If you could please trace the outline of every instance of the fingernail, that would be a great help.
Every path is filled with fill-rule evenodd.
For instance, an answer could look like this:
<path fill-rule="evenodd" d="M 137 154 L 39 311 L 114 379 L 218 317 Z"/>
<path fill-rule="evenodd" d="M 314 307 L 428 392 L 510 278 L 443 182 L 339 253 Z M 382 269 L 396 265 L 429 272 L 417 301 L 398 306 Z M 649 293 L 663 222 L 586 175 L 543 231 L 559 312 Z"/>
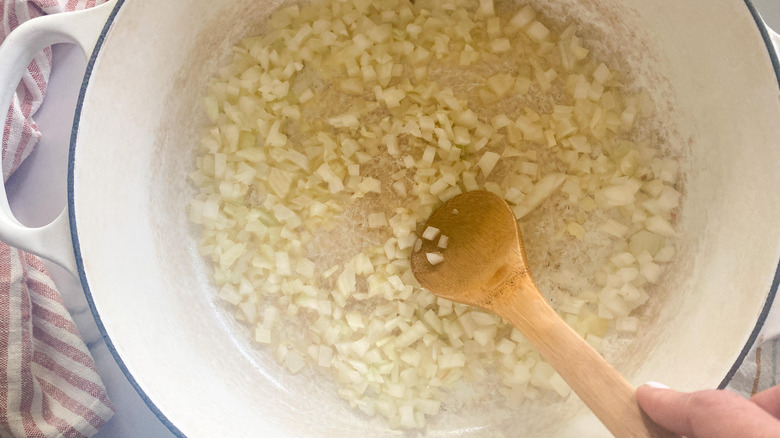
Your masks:
<path fill-rule="evenodd" d="M 670 389 L 669 387 L 661 383 L 653 381 L 649 381 L 644 384 L 652 388 L 661 389 Z"/>

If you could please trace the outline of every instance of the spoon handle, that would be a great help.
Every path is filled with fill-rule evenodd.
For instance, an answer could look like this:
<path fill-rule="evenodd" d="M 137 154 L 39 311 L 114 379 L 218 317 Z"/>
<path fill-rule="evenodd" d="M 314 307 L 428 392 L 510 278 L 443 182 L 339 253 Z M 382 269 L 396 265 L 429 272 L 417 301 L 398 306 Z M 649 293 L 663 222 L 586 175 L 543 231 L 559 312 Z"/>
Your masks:
<path fill-rule="evenodd" d="M 617 438 L 678 437 L 654 423 L 640 408 L 636 400 L 634 387 L 575 331 L 569 327 L 549 305 L 540 293 L 530 277 L 522 275 L 514 284 L 519 286 L 514 293 L 505 294 L 502 303 L 495 303 L 494 310 L 508 320 L 523 333 L 580 398 Z"/>

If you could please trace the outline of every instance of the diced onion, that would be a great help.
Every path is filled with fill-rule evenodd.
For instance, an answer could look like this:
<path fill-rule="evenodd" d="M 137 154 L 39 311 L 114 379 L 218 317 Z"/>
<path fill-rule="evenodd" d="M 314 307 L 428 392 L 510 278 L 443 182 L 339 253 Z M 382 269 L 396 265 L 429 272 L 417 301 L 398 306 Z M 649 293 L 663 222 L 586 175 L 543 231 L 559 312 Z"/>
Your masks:
<path fill-rule="evenodd" d="M 444 257 L 442 253 L 438 252 L 428 252 L 430 253 L 426 253 L 426 257 L 429 263 L 434 266 L 439 264 L 443 262 L 444 261 Z"/>
<path fill-rule="evenodd" d="M 541 42 L 547 39 L 550 32 L 543 24 L 537 21 L 533 21 L 530 25 L 526 30 L 526 34 L 536 42 Z"/>
<path fill-rule="evenodd" d="M 477 163 L 485 177 L 488 177 L 500 159 L 501 158 L 499 154 L 492 152 L 486 152 L 480 159 Z"/>
<path fill-rule="evenodd" d="M 437 227 L 427 226 L 422 235 L 422 238 L 427 240 L 432 241 L 440 234 L 440 230 Z"/>
<path fill-rule="evenodd" d="M 682 203 L 679 161 L 661 155 L 652 126 L 645 120 L 655 112 L 651 96 L 625 81 L 625 72 L 593 58 L 574 25 L 549 21 L 530 6 L 496 5 L 493 0 L 468 0 L 454 8 L 428 0 L 385 2 L 327 0 L 283 7 L 272 13 L 262 35 L 242 41 L 212 81 L 203 104 L 210 126 L 203 131 L 192 181 L 199 189 L 186 214 L 203 231 L 197 250 L 213 261 L 216 297 L 234 307 L 236 320 L 254 326 L 253 339 L 291 373 L 328 367 L 342 398 L 368 416 L 383 415 L 392 428 L 421 429 L 449 397 L 466 406 L 478 399 L 465 389 L 489 379 L 508 400 L 539 397 L 543 390 L 566 398 L 571 390 L 520 333 L 495 316 L 423 292 L 410 269 L 410 253 L 424 251 L 430 265 L 443 264 L 450 238 L 435 229 L 417 230 L 440 203 L 468 190 L 487 190 L 508 200 L 523 227 L 534 229 L 531 263 L 538 263 L 563 318 L 597 350 L 607 346 L 614 331 L 628 337 L 642 327 L 634 311 L 650 299 L 675 255 L 676 220 Z M 560 253 L 561 263 L 547 263 L 544 254 Z"/>
<path fill-rule="evenodd" d="M 510 21 L 510 26 L 520 29 L 532 22 L 532 20 L 536 17 L 536 13 L 532 7 L 525 5 Z"/>

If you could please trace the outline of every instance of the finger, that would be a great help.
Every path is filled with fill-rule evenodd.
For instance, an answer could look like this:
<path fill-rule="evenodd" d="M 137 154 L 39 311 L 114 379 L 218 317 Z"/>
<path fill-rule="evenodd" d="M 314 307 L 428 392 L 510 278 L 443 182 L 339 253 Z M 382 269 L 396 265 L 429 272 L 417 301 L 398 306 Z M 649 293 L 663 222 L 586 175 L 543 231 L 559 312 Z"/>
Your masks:
<path fill-rule="evenodd" d="M 763 391 L 753 396 L 750 400 L 757 405 L 776 418 L 780 418 L 780 385 L 779 385 Z"/>
<path fill-rule="evenodd" d="M 681 393 L 673 390 L 653 388 L 645 385 L 637 389 L 637 400 L 647 415 L 664 428 L 690 438 L 726 438 L 737 437 L 752 438 L 775 437 L 780 436 L 780 422 L 755 404 L 729 391 L 712 390 L 689 393 Z"/>

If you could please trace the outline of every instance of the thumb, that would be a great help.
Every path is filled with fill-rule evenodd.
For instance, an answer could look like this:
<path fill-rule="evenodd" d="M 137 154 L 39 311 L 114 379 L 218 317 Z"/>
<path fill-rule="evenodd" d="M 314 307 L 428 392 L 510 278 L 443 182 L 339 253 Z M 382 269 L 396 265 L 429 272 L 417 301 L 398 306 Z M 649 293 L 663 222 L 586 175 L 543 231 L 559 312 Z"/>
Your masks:
<path fill-rule="evenodd" d="M 780 418 L 780 385 L 768 389 L 753 396 L 750 400 L 776 418 Z"/>
<path fill-rule="evenodd" d="M 666 429 L 690 438 L 726 438 L 737 437 L 752 438 L 775 437 L 780 436 L 780 422 L 755 404 L 729 391 L 711 390 L 688 393 L 683 393 L 667 389 L 654 388 L 644 385 L 636 390 L 637 401 L 650 418 Z"/>

